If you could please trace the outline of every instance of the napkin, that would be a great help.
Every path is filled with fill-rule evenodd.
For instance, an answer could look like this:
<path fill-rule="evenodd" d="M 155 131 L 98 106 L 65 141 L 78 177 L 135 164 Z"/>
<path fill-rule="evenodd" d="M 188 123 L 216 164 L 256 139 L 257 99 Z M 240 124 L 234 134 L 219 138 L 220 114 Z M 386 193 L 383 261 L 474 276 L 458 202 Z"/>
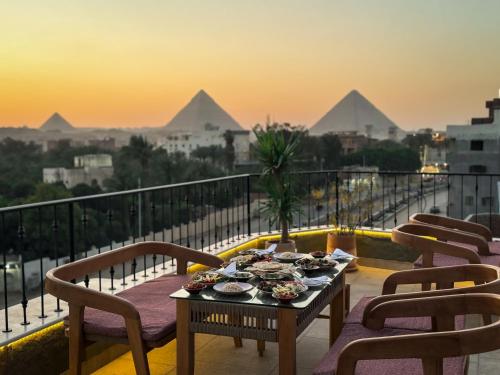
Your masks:
<path fill-rule="evenodd" d="M 311 278 L 305 277 L 301 279 L 302 283 L 308 286 L 318 285 L 319 282 L 321 285 L 328 284 L 331 282 L 331 278 L 328 277 L 323 275 L 324 276 L 320 276 Z"/>
<path fill-rule="evenodd" d="M 276 250 L 277 244 L 273 244 L 268 248 L 264 250 L 260 250 L 256 252 L 259 255 L 264 255 L 273 253 Z"/>
<path fill-rule="evenodd" d="M 236 262 L 231 262 L 227 267 L 217 270 L 217 272 L 227 277 L 229 277 L 233 276 L 236 271 L 237 271 Z"/>
<path fill-rule="evenodd" d="M 331 258 L 335 260 L 342 259 L 352 259 L 357 258 L 357 257 L 342 250 L 337 248 L 334 251 L 330 256 Z"/>

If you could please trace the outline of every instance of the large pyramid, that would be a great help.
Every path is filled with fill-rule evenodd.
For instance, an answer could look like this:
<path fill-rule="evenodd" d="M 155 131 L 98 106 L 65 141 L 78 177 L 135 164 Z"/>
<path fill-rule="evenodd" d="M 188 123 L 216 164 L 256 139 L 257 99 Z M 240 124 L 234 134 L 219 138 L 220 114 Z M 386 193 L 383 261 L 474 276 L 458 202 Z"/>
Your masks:
<path fill-rule="evenodd" d="M 340 101 L 317 122 L 310 130 L 311 134 L 319 135 L 329 132 L 333 132 L 356 131 L 360 134 L 366 134 L 378 139 L 385 139 L 389 138 L 390 129 L 396 133 L 395 137 L 399 139 L 403 137 L 404 133 L 397 125 L 356 90 L 353 90 Z"/>
<path fill-rule="evenodd" d="M 58 113 L 56 111 L 48 120 L 41 125 L 40 129 L 44 131 L 67 131 L 74 130 L 74 127 Z"/>
<path fill-rule="evenodd" d="M 171 131 L 202 132 L 208 128 L 218 128 L 223 131 L 226 130 L 232 130 L 234 131 L 243 130 L 241 126 L 223 109 L 203 90 L 200 90 L 185 107 L 180 110 L 166 126 L 166 130 Z"/>

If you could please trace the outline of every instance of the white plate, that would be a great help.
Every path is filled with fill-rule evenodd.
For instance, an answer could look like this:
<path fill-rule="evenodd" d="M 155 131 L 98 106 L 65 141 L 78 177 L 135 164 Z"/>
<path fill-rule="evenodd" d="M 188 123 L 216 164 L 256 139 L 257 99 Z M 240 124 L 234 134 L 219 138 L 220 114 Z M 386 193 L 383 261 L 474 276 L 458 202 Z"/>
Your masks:
<path fill-rule="evenodd" d="M 283 257 L 281 253 L 278 253 L 274 255 L 274 258 L 282 262 L 287 262 L 292 263 L 304 257 L 306 255 L 302 253 L 292 253 L 287 255 L 293 255 L 289 257 Z"/>
<path fill-rule="evenodd" d="M 228 283 L 222 283 L 214 284 L 213 289 L 219 293 L 227 295 L 238 295 L 247 292 L 253 288 L 254 286 L 248 283 L 242 282 L 235 282 L 235 284 L 237 284 L 244 290 L 237 292 L 228 292 L 223 290 L 224 286 Z"/>

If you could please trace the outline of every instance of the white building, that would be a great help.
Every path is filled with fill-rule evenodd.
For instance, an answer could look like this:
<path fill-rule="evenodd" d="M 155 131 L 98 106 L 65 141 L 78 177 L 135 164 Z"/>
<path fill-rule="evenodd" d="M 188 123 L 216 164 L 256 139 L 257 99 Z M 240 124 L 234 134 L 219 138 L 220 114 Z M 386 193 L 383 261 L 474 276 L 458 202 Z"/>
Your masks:
<path fill-rule="evenodd" d="M 113 174 L 112 155 L 104 154 L 90 154 L 88 155 L 76 156 L 74 159 L 74 168 L 43 168 L 43 181 L 46 183 L 53 183 L 62 182 L 68 189 L 82 183 L 89 185 L 91 185 L 95 183 L 102 187 L 105 180 L 111 178 Z"/>

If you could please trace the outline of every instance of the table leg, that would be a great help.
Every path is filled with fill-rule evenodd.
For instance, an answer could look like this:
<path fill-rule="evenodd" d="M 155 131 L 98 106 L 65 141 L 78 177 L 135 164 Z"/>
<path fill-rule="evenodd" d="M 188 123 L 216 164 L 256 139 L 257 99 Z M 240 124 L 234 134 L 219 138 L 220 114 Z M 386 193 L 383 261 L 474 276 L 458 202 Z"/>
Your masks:
<path fill-rule="evenodd" d="M 343 326 L 345 315 L 345 279 L 343 276 L 341 282 L 342 283 L 341 288 L 333 298 L 330 304 L 330 320 L 329 324 L 330 328 L 329 337 L 329 343 L 331 347 L 335 341 L 340 334 Z"/>
<path fill-rule="evenodd" d="M 279 375 L 296 375 L 296 331 L 297 325 L 296 310 L 291 308 L 278 308 L 278 333 L 279 355 Z"/>
<path fill-rule="evenodd" d="M 189 330 L 190 316 L 190 305 L 189 301 L 177 299 L 176 303 L 177 313 L 176 317 L 177 321 L 176 326 L 176 336 L 177 346 L 176 350 L 177 354 L 177 375 L 194 375 L 194 334 Z"/>

